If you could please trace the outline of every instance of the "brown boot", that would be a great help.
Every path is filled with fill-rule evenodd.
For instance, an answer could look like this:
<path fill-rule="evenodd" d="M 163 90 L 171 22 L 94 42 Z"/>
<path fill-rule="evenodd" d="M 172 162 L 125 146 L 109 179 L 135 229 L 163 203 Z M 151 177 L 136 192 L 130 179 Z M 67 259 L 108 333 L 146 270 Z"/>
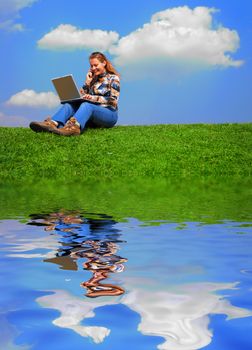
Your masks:
<path fill-rule="evenodd" d="M 80 135 L 81 131 L 80 129 L 80 125 L 77 121 L 75 117 L 71 117 L 67 122 L 63 128 L 60 128 L 53 132 L 59 135 L 66 136 L 75 136 Z"/>
<path fill-rule="evenodd" d="M 55 132 L 53 131 L 57 130 L 57 126 L 51 119 L 51 117 L 49 117 L 42 122 L 38 122 L 34 121 L 29 124 L 31 125 L 29 125 L 32 130 L 36 132 Z"/>

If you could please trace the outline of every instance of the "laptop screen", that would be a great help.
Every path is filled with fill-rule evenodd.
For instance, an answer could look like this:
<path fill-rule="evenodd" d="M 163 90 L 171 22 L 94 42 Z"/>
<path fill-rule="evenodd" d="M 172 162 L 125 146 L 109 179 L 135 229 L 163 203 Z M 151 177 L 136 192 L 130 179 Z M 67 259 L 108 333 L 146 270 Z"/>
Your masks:
<path fill-rule="evenodd" d="M 81 97 L 80 93 L 74 80 L 72 75 L 66 75 L 68 76 L 64 76 L 52 79 L 52 82 L 56 90 L 61 101 L 61 102 L 70 100 L 80 99 Z"/>

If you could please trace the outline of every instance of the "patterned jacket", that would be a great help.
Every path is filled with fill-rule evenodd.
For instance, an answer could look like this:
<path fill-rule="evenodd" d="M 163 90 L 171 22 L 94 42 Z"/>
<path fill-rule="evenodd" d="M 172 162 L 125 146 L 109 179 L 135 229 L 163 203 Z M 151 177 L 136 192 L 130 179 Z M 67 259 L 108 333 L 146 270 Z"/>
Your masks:
<path fill-rule="evenodd" d="M 118 103 L 120 91 L 120 78 L 116 75 L 107 72 L 101 75 L 100 75 L 93 80 L 90 85 L 84 85 L 83 88 L 84 92 L 89 95 L 88 101 L 114 110 L 118 110 Z"/>

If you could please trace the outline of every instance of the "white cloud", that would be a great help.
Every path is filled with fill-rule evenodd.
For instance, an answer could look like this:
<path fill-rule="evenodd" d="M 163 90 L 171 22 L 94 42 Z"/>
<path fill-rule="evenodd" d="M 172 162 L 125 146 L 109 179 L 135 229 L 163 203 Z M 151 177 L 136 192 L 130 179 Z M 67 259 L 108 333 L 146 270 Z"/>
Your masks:
<path fill-rule="evenodd" d="M 62 50 L 67 49 L 90 49 L 88 48 L 99 50 L 108 50 L 113 44 L 117 42 L 119 38 L 119 34 L 113 31 L 105 31 L 97 29 L 93 30 L 85 29 L 83 30 L 69 24 L 62 24 L 45 35 L 38 41 L 39 48 L 56 50 L 60 49 Z"/>
<path fill-rule="evenodd" d="M 24 30 L 24 26 L 20 23 L 15 23 L 14 20 L 7 20 L 5 21 L 0 23 L 0 29 L 3 29 L 7 31 L 22 31 Z"/>
<path fill-rule="evenodd" d="M 24 26 L 20 23 L 16 23 L 15 20 L 20 17 L 19 11 L 23 9 L 23 8 L 28 7 L 34 5 L 32 4 L 38 0 L 13 0 L 3 1 L 4 0 L 0 1 L 0 29 L 6 30 L 9 31 L 22 31 L 24 30 Z"/>
<path fill-rule="evenodd" d="M 51 108 L 55 107 L 60 103 L 59 99 L 55 93 L 51 92 L 42 92 L 38 93 L 33 90 L 25 89 L 10 97 L 10 98 L 6 103 L 7 105 L 18 106 L 38 107 L 42 107 Z"/>
<path fill-rule="evenodd" d="M 212 66 L 233 66 L 238 67 L 244 62 L 232 59 L 228 53 L 233 53 L 239 48 L 239 36 L 237 32 L 221 26 L 217 28 L 213 28 L 213 15 L 217 10 L 205 7 L 197 7 L 191 10 L 188 6 L 184 6 L 161 11 L 153 15 L 150 22 L 145 24 L 140 28 L 119 40 L 118 44 L 110 49 L 110 53 L 116 55 L 115 62 L 121 66 L 125 66 L 138 63 L 150 62 L 151 65 L 156 59 L 165 61 L 178 61 L 193 64 L 197 63 L 201 65 Z"/>
<path fill-rule="evenodd" d="M 125 36 L 120 38 L 118 33 L 111 31 L 81 29 L 69 24 L 62 24 L 43 36 L 37 43 L 40 48 L 51 50 L 63 50 L 90 49 L 107 51 L 114 56 L 114 62 L 119 68 L 124 79 L 149 78 L 159 79 L 165 75 L 172 80 L 180 76 L 204 69 L 223 67 L 240 67 L 244 61 L 234 59 L 231 55 L 237 51 L 239 47 L 240 39 L 237 31 L 225 27 L 221 25 L 216 26 L 213 16 L 218 10 L 213 8 L 205 7 L 190 8 L 186 6 L 167 9 L 153 14 L 150 21 L 134 31 Z"/>
<path fill-rule="evenodd" d="M 1 1 L 0 4 L 0 14 L 15 14 L 22 9 L 26 7 L 30 6 L 35 2 L 38 0 L 9 0 L 7 1 Z"/>
<path fill-rule="evenodd" d="M 21 116 L 13 115 L 7 115 L 1 112 L 0 113 L 0 126 L 3 127 L 14 127 L 27 126 L 29 123 L 28 119 Z"/>

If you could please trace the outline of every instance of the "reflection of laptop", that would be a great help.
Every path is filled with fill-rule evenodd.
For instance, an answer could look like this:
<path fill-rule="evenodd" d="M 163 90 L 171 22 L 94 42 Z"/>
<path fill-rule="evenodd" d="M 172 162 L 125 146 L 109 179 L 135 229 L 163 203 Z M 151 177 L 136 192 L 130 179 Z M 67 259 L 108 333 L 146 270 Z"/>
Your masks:
<path fill-rule="evenodd" d="M 60 99 L 61 103 L 76 101 L 83 101 L 83 100 L 75 82 L 72 75 L 61 76 L 63 77 L 54 78 L 53 77 L 52 82 L 57 92 Z"/>

